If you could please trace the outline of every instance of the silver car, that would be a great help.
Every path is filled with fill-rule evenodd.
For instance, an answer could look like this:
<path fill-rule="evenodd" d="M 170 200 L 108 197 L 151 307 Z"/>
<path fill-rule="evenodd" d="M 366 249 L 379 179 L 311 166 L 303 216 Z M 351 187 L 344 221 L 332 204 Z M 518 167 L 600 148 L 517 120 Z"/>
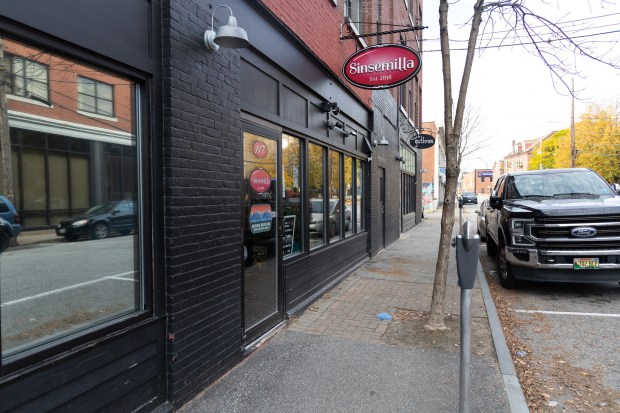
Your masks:
<path fill-rule="evenodd" d="M 485 242 L 487 235 L 487 213 L 489 209 L 489 200 L 484 200 L 480 205 L 479 209 L 474 212 L 477 214 L 477 229 L 481 240 Z"/>
<path fill-rule="evenodd" d="M 319 198 L 310 199 L 310 206 L 311 218 L 309 227 L 309 231 L 317 235 L 322 235 L 324 230 L 323 219 L 323 210 L 324 200 Z M 330 236 L 332 236 L 339 233 L 338 229 L 339 229 L 340 199 L 329 199 L 329 230 Z M 345 231 L 349 230 L 351 226 L 351 210 L 347 207 L 345 207 Z"/>

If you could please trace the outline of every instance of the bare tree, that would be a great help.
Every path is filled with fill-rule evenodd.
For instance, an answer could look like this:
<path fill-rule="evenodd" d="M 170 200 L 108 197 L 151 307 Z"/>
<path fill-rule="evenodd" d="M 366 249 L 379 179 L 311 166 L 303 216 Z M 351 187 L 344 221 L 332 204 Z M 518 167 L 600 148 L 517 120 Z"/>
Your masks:
<path fill-rule="evenodd" d="M 3 41 L 0 36 L 0 193 L 7 196 L 12 202 L 14 201 L 13 186 L 13 180 L 11 156 L 8 117 L 8 107 L 6 97 L 6 88 L 9 77 L 9 66 L 4 59 L 3 46 Z"/>
<path fill-rule="evenodd" d="M 463 117 L 463 122 L 461 132 L 459 138 L 459 150 L 457 162 L 461 165 L 462 161 L 479 152 L 490 147 L 493 142 L 479 134 L 480 124 L 481 123 L 479 110 L 468 105 L 467 104 Z"/>
<path fill-rule="evenodd" d="M 491 2 L 480 0 L 473 0 L 473 12 L 464 67 L 459 89 L 456 108 L 453 104 L 451 65 L 448 26 L 448 0 L 440 0 L 439 9 L 439 20 L 444 92 L 444 121 L 446 145 L 446 194 L 442 209 L 441 229 L 440 240 L 430 312 L 425 328 L 433 330 L 445 330 L 444 314 L 446 281 L 452 234 L 454 225 L 455 199 L 460 166 L 467 92 L 474 58 L 480 31 L 493 34 L 497 24 L 506 24 L 508 28 L 500 39 L 500 45 L 509 42 L 523 46 L 529 51 L 540 58 L 549 70 L 555 86 L 557 81 L 571 94 L 571 89 L 565 80 L 566 75 L 579 74 L 575 62 L 576 56 L 583 56 L 616 67 L 615 63 L 599 57 L 591 43 L 576 36 L 572 37 L 562 29 L 560 22 L 553 22 L 534 13 L 524 5 L 525 0 L 503 0 Z M 609 3 L 605 0 L 600 0 L 602 4 Z M 483 26 L 483 15 L 486 19 Z"/>

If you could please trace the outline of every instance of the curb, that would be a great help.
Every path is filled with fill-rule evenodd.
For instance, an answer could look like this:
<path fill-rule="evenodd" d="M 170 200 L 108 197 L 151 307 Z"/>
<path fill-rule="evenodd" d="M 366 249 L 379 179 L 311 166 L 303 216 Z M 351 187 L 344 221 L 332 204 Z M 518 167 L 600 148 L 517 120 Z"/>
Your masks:
<path fill-rule="evenodd" d="M 483 270 L 479 261 L 477 268 L 477 275 L 482 292 L 484 302 L 498 360 L 500 367 L 500 371 L 504 380 L 504 385 L 511 409 L 511 413 L 530 413 L 522 388 L 518 379 L 511 355 L 507 345 L 503 331 L 491 293 Z"/>

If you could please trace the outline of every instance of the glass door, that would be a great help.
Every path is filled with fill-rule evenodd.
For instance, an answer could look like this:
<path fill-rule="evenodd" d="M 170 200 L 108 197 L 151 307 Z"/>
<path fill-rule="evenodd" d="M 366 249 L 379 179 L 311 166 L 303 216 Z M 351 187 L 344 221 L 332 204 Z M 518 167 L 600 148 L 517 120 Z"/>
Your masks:
<path fill-rule="evenodd" d="M 244 155 L 242 212 L 243 220 L 243 243 L 244 263 L 243 268 L 244 334 L 246 343 L 258 337 L 283 319 L 282 296 L 282 288 L 280 274 L 280 264 L 281 260 L 278 222 L 279 214 L 278 143 L 279 135 L 269 130 L 264 131 L 247 126 L 243 134 Z"/>

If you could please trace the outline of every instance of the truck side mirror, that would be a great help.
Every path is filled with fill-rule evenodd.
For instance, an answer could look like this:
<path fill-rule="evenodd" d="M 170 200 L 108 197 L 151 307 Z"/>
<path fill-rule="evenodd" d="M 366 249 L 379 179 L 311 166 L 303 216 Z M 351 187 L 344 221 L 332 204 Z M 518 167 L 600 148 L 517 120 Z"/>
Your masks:
<path fill-rule="evenodd" d="M 503 205 L 503 202 L 502 197 L 496 196 L 491 196 L 489 199 L 489 203 L 492 209 L 501 209 Z"/>
<path fill-rule="evenodd" d="M 620 194 L 620 184 L 616 183 L 615 183 L 611 185 L 613 186 L 612 187 L 616 194 Z"/>

